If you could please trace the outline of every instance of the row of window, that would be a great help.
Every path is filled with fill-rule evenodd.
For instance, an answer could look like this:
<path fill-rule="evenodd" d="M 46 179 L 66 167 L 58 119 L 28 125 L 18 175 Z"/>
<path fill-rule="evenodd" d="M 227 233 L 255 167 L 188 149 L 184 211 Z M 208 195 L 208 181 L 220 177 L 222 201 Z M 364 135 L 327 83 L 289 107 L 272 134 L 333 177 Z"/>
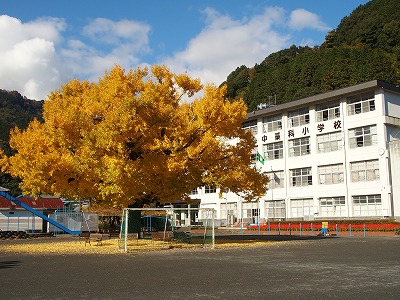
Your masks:
<path fill-rule="evenodd" d="M 205 186 L 204 189 L 204 193 L 207 194 L 216 193 L 217 191 L 217 189 L 215 187 L 211 186 Z M 199 189 L 196 188 L 191 191 L 190 195 L 195 195 L 199 194 Z"/>
<path fill-rule="evenodd" d="M 377 145 L 377 129 L 375 124 L 370 126 L 365 126 L 352 129 L 349 130 L 349 147 L 352 148 L 365 147 L 375 145 Z M 317 135 L 317 153 L 323 153 L 337 151 L 342 149 L 342 135 L 340 131 L 334 132 L 325 134 Z M 289 157 L 294 157 L 307 155 L 311 154 L 310 137 L 304 137 L 300 138 L 294 139 L 288 141 Z M 284 159 L 283 143 L 282 141 L 263 145 L 264 158 L 267 160 Z"/>
<path fill-rule="evenodd" d="M 379 168 L 379 162 L 377 159 L 371 160 L 352 162 L 350 164 L 350 182 L 356 182 L 375 181 L 380 179 Z M 318 184 L 323 185 L 339 184 L 344 182 L 344 169 L 343 164 L 334 164 L 330 165 L 318 166 Z M 305 168 L 293 169 L 289 170 L 290 187 L 307 186 L 313 184 L 312 169 L 310 166 Z M 268 172 L 270 180 L 269 185 L 269 189 L 285 188 L 285 175 L 283 170 L 279 171 Z M 204 186 L 204 194 L 216 193 L 217 189 L 212 186 Z M 194 189 L 191 193 L 191 195 L 197 195 L 200 191 L 198 189 Z"/>
<path fill-rule="evenodd" d="M 379 161 L 377 160 L 371 160 L 352 162 L 350 164 L 350 178 L 351 182 L 375 181 L 380 179 L 379 170 Z M 322 185 L 339 184 L 344 182 L 344 169 L 343 164 L 334 164 L 332 165 L 318 166 L 318 184 Z M 291 187 L 312 185 L 313 183 L 312 170 L 310 166 L 306 168 L 293 169 L 289 170 L 289 178 Z M 270 189 L 281 188 L 285 188 L 284 175 L 284 171 L 268 172 L 270 178 L 269 187 Z"/>
<path fill-rule="evenodd" d="M 353 217 L 362 216 L 382 216 L 382 206 L 381 195 L 377 194 L 378 195 L 362 195 L 352 196 L 353 210 Z M 328 197 L 319 199 L 319 217 L 347 217 L 347 211 L 345 199 L 344 195 L 339 197 Z M 314 213 L 313 199 L 309 198 L 310 199 L 301 199 L 291 200 L 290 215 L 293 218 L 302 218 L 305 216 L 312 216 Z M 273 219 L 281 219 L 286 217 L 286 208 L 284 200 L 266 201 L 266 217 Z"/>
<path fill-rule="evenodd" d="M 377 194 L 375 195 L 362 195 L 352 196 L 353 210 L 353 216 L 381 216 L 382 212 L 382 206 L 381 195 Z M 319 217 L 347 217 L 347 211 L 345 196 L 339 196 L 337 197 L 325 197 L 319 198 Z M 307 198 L 305 199 L 295 199 L 290 201 L 290 217 L 295 218 L 302 218 L 305 216 L 314 216 L 314 202 L 312 198 Z M 271 219 L 282 219 L 286 218 L 286 207 L 285 200 L 275 200 L 273 201 L 266 201 L 265 205 L 265 216 Z M 259 209 L 255 203 L 243 203 L 242 212 L 244 218 L 259 216 Z M 227 203 L 225 204 L 221 204 L 221 216 L 232 215 L 236 215 L 237 211 L 237 203 Z"/>
<path fill-rule="evenodd" d="M 382 206 L 381 195 L 377 194 L 375 195 L 362 195 L 352 196 L 353 210 L 353 216 L 380 216 L 382 212 Z M 319 198 L 319 217 L 343 217 L 347 216 L 347 210 L 345 198 L 344 196 L 340 196 L 336 197 L 325 197 Z M 302 218 L 305 216 L 312 216 L 314 213 L 314 202 L 312 198 L 307 198 L 305 199 L 297 199 L 291 200 L 290 205 L 291 212 L 290 216 L 294 218 Z M 279 219 L 286 218 L 286 206 L 284 200 L 276 200 L 272 201 L 266 201 L 265 206 L 266 211 L 265 216 L 272 219 Z M 259 216 L 259 209 L 257 203 L 243 203 L 242 214 L 244 218 L 255 217 Z M 221 216 L 236 215 L 237 213 L 237 203 L 221 203 Z"/>
<path fill-rule="evenodd" d="M 367 93 L 369 94 L 364 94 L 347 98 L 347 113 L 349 116 L 362 113 L 370 112 L 375 110 L 375 97 L 373 93 Z M 341 114 L 340 109 L 340 101 L 333 102 L 316 105 L 316 122 L 325 121 L 340 118 Z M 310 119 L 309 108 L 305 108 L 288 112 L 288 127 L 291 128 L 305 125 L 310 123 Z M 274 115 L 274 116 L 263 117 L 263 131 L 264 133 L 282 130 L 282 115 Z M 252 130 L 254 134 L 257 134 L 257 123 L 255 119 L 250 123 L 243 123 L 243 127 Z"/>

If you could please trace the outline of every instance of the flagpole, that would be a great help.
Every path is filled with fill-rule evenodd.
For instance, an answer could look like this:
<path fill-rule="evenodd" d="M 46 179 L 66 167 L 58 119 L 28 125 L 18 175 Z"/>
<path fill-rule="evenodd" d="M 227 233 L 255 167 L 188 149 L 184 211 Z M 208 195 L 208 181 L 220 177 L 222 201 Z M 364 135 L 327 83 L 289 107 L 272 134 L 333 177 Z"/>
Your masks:
<path fill-rule="evenodd" d="M 275 179 L 274 172 L 272 167 L 271 165 L 272 177 L 273 177 L 272 180 L 274 181 L 274 185 L 272 186 L 271 184 L 271 201 L 273 201 L 273 192 L 275 185 L 276 181 L 275 183 Z"/>

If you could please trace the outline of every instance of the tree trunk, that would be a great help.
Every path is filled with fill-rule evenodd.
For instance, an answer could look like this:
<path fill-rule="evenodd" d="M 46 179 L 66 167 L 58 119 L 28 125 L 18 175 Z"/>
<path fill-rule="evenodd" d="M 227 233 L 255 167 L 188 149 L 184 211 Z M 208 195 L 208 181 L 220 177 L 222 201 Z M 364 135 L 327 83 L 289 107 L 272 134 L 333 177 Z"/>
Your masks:
<path fill-rule="evenodd" d="M 128 233 L 136 233 L 138 234 L 138 238 L 141 238 L 141 230 L 142 226 L 141 217 L 141 210 L 128 210 Z M 140 201 L 134 203 L 130 205 L 128 205 L 128 208 L 142 208 L 144 204 Z"/>

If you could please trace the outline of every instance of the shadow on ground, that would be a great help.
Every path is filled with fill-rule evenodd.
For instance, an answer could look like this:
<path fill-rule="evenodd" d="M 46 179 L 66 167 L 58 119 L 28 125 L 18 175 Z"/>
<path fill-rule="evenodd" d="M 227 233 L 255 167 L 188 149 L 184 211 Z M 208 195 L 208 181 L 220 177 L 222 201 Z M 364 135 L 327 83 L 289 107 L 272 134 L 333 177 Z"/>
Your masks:
<path fill-rule="evenodd" d="M 0 261 L 0 269 L 5 269 L 14 268 L 19 266 L 21 262 L 19 261 L 14 260 L 10 260 L 8 261 Z"/>

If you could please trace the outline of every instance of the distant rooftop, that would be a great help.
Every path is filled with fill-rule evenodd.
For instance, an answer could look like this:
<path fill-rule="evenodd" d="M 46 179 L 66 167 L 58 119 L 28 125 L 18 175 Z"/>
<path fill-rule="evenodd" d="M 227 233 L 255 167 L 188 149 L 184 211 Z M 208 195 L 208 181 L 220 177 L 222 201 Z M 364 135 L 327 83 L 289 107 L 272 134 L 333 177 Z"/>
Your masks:
<path fill-rule="evenodd" d="M 60 209 L 64 208 L 64 204 L 61 199 L 56 197 L 52 198 L 46 198 L 38 197 L 40 198 L 24 197 L 19 197 L 18 200 L 22 202 L 35 209 Z M 13 203 L 9 200 L 5 198 L 0 196 L 0 209 L 21 208 L 20 206 Z"/>

